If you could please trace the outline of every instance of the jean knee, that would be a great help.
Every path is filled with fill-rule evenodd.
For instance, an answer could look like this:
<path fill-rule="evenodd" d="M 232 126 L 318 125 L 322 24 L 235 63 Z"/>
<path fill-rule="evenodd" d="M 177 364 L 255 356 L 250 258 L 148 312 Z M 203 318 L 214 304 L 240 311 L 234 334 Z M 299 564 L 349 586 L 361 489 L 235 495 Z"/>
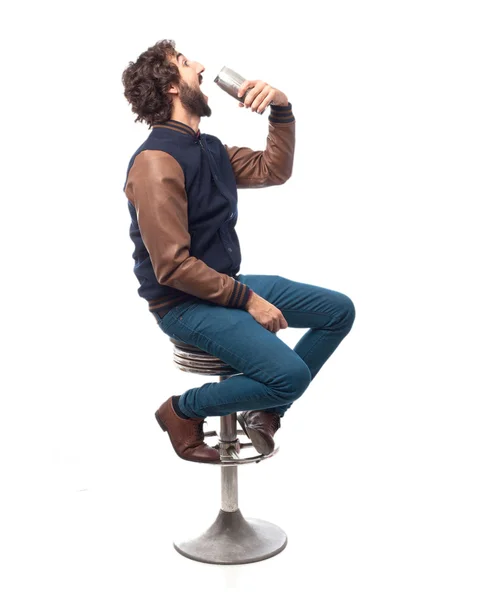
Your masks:
<path fill-rule="evenodd" d="M 356 314 L 355 307 L 355 306 L 351 299 L 348 298 L 349 304 L 348 308 L 347 321 L 349 328 L 350 330 L 354 322 Z"/>
<path fill-rule="evenodd" d="M 289 400 L 294 400 L 300 397 L 308 387 L 311 381 L 311 372 L 307 364 L 303 360 L 299 358 L 291 368 L 288 373 L 290 377 L 291 384 L 290 385 L 290 395 Z"/>
<path fill-rule="evenodd" d="M 347 296 L 341 293 L 341 303 L 340 301 L 341 313 L 340 322 L 343 327 L 348 331 L 351 329 L 355 319 L 356 314 L 355 310 L 355 306 L 352 300 Z"/>

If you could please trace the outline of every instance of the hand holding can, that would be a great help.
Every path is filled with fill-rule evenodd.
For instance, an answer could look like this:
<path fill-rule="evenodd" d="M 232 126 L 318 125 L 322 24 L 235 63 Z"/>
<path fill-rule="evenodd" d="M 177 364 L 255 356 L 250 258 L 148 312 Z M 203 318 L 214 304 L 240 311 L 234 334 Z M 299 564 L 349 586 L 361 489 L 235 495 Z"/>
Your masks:
<path fill-rule="evenodd" d="M 216 77 L 214 81 L 218 86 L 231 96 L 238 100 L 238 92 L 240 87 L 246 80 L 246 79 L 231 69 L 224 66 Z M 243 96 L 239 99 L 242 103 L 246 96 L 247 92 L 245 92 Z"/>

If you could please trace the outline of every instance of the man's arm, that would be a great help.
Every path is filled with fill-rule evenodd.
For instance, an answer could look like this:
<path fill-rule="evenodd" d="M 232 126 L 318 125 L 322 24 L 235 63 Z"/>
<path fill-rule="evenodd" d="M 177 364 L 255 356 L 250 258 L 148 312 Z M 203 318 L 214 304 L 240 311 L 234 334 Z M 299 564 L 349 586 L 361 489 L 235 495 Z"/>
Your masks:
<path fill-rule="evenodd" d="M 269 128 L 266 147 L 265 151 L 255 151 L 246 147 L 235 147 L 224 146 L 227 152 L 234 171 L 238 188 L 257 188 L 283 184 L 291 177 L 293 165 L 295 144 L 295 120 L 290 102 L 286 106 L 270 105 Z"/>
<path fill-rule="evenodd" d="M 168 153 L 157 150 L 145 150 L 138 154 L 129 172 L 125 193 L 135 207 L 141 236 L 151 259 L 155 275 L 159 283 L 227 307 L 244 309 L 250 294 L 251 288 L 229 276 L 213 269 L 189 253 L 191 239 L 188 228 L 188 202 L 185 188 L 184 173 L 178 162 Z"/>

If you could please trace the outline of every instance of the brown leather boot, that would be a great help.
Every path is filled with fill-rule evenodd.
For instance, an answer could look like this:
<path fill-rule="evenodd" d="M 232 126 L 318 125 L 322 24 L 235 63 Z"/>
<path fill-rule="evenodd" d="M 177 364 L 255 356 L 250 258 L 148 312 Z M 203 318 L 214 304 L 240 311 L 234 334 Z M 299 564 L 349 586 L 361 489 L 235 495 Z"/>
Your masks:
<path fill-rule="evenodd" d="M 167 431 L 176 454 L 182 459 L 195 462 L 220 462 L 220 455 L 219 451 L 206 444 L 204 441 L 203 425 L 205 418 L 193 418 L 185 419 L 178 416 L 173 407 L 172 400 L 173 396 L 161 405 L 155 413 L 156 418 L 161 428 L 165 431 Z"/>
<path fill-rule="evenodd" d="M 237 419 L 246 435 L 249 437 L 256 450 L 261 454 L 268 454 L 272 452 L 275 446 L 273 437 L 277 430 L 281 427 L 280 416 L 278 413 L 262 411 L 263 410 L 249 410 L 241 413 L 237 415 Z"/>

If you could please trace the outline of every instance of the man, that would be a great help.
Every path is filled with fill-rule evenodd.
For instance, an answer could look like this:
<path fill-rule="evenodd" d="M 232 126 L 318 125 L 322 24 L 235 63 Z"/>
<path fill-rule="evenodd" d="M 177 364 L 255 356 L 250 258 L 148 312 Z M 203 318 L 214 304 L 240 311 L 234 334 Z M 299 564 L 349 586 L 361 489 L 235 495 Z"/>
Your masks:
<path fill-rule="evenodd" d="M 168 433 L 174 450 L 182 459 L 203 462 L 220 462 L 219 452 L 204 442 L 203 424 L 206 416 L 219 416 L 241 411 L 237 419 L 259 453 L 270 453 L 274 448 L 274 436 L 281 424 L 280 419 L 295 400 L 301 396 L 322 366 L 351 329 L 355 316 L 354 304 L 346 295 L 310 284 L 299 283 L 277 275 L 238 275 L 242 256 L 235 228 L 237 220 L 237 188 L 258 188 L 282 184 L 291 178 L 295 144 L 295 119 L 290 102 L 284 93 L 260 80 L 246 80 L 238 92 L 239 99 L 249 90 L 240 107 L 261 114 L 270 106 L 267 141 L 265 151 L 254 151 L 249 148 L 223 145 L 216 136 L 199 132 L 200 119 L 211 115 L 208 99 L 201 90 L 203 65 L 176 51 L 174 40 L 162 40 L 147 50 L 126 68 L 122 78 L 126 97 L 139 121 L 145 121 L 153 131 L 130 159 L 124 188 L 131 217 L 130 236 L 134 243 L 134 271 L 140 283 L 139 295 L 145 299 L 161 330 L 169 336 L 199 347 L 234 367 L 239 374 L 220 382 L 208 383 L 167 399 L 155 413 L 159 425 Z M 275 335 L 278 330 L 288 326 L 309 328 L 293 350 Z"/>

